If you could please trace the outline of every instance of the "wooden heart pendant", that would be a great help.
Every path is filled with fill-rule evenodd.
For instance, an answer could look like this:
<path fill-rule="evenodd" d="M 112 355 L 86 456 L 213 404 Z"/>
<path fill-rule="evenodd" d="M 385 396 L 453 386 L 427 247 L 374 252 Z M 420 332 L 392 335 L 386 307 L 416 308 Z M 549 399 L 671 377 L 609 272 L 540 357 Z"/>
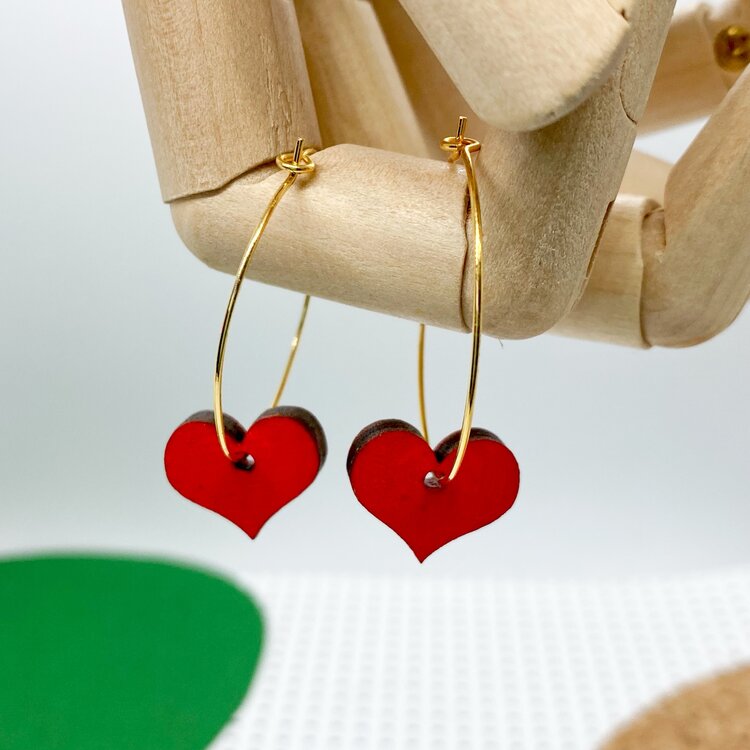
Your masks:
<path fill-rule="evenodd" d="M 347 468 L 354 493 L 361 504 L 402 538 L 421 562 L 438 549 L 454 539 L 478 529 L 496 520 L 511 508 L 518 493 L 520 478 L 519 467 L 513 454 L 493 433 L 477 428 L 473 428 L 463 463 L 454 479 L 448 482 L 447 477 L 455 459 L 460 432 L 452 433 L 433 450 L 413 426 L 400 420 L 389 419 L 376 422 L 362 430 L 353 442 L 347 461 Z"/>
<path fill-rule="evenodd" d="M 314 480 L 325 460 L 327 449 L 324 433 L 317 419 L 309 412 L 299 407 L 284 406 L 268 409 L 245 431 L 237 421 L 224 413 L 224 421 L 227 444 L 233 460 L 229 460 L 222 452 L 215 429 L 213 411 L 202 411 L 191 416 L 174 431 L 167 444 L 164 456 L 165 469 L 170 484 L 185 498 L 225 517 L 254 539 L 269 518 L 305 490 Z"/>

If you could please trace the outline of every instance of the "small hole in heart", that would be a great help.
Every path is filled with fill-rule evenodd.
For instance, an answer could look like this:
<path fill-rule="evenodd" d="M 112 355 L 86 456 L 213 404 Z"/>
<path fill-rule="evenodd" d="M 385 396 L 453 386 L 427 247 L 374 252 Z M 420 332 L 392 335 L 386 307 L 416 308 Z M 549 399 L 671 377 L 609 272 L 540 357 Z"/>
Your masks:
<path fill-rule="evenodd" d="M 438 475 L 434 472 L 430 471 L 425 476 L 423 481 L 426 487 L 433 489 L 438 489 L 442 488 L 442 481 L 446 478 L 442 475 Z"/>
<path fill-rule="evenodd" d="M 254 457 L 249 454 L 235 462 L 235 466 L 240 469 L 248 471 L 254 468 L 255 462 Z"/>

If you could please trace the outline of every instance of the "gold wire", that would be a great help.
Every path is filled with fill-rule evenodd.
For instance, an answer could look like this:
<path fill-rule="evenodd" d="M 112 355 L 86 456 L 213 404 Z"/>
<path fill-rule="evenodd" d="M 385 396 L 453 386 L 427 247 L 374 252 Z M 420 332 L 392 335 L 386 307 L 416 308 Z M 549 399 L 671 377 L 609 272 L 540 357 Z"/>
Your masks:
<path fill-rule="evenodd" d="M 474 255 L 471 363 L 460 436 L 455 460 L 448 477 L 448 481 L 452 481 L 456 476 L 463 462 L 470 438 L 473 418 L 479 362 L 482 322 L 482 281 L 483 259 L 483 235 L 481 213 L 473 154 L 480 150 L 481 144 L 477 141 L 463 136 L 468 118 L 461 116 L 459 120 L 456 135 L 445 138 L 441 141 L 441 148 L 449 152 L 450 162 L 461 158 L 465 166 L 469 198 L 469 203 L 473 226 Z M 425 325 L 420 323 L 420 330 L 418 348 L 418 387 L 420 416 L 423 436 L 428 443 L 428 437 L 424 382 L 424 359 Z"/>
<path fill-rule="evenodd" d="M 480 147 L 478 143 L 474 149 L 471 145 L 460 150 L 466 170 L 470 204 L 474 228 L 474 280 L 472 322 L 472 347 L 470 373 L 460 437 L 455 461 L 448 478 L 449 482 L 454 479 L 463 461 L 469 441 L 473 419 L 478 372 L 482 322 L 482 312 L 481 308 L 482 296 L 483 246 L 483 236 L 479 198 L 472 155 L 472 151 L 478 151 Z"/>
<path fill-rule="evenodd" d="M 306 295 L 304 299 L 295 335 L 291 342 L 290 349 L 284 371 L 273 400 L 271 404 L 272 408 L 276 407 L 280 401 L 286 385 L 296 354 L 304 327 L 310 300 L 310 296 Z"/>
<path fill-rule="evenodd" d="M 418 353 L 418 392 L 421 429 L 424 440 L 430 444 L 427 420 L 426 410 L 424 380 L 424 360 L 425 334 L 426 326 L 422 322 L 419 326 Z"/>
<path fill-rule="evenodd" d="M 246 248 L 235 276 L 225 313 L 220 334 L 214 372 L 213 387 L 214 421 L 217 437 L 223 453 L 229 460 L 233 460 L 227 445 L 223 419 L 222 390 L 225 352 L 231 322 L 238 295 L 248 267 L 256 249 L 274 211 L 287 191 L 294 183 L 298 175 L 311 173 L 316 168 L 310 157 L 314 149 L 302 149 L 303 139 L 299 138 L 296 143 L 294 152 L 285 153 L 278 156 L 275 164 L 289 173 L 272 197 L 253 234 Z M 308 310 L 310 298 L 306 295 L 303 304 L 295 335 L 292 342 L 284 371 L 271 406 L 276 407 L 281 398 L 295 358 Z"/>

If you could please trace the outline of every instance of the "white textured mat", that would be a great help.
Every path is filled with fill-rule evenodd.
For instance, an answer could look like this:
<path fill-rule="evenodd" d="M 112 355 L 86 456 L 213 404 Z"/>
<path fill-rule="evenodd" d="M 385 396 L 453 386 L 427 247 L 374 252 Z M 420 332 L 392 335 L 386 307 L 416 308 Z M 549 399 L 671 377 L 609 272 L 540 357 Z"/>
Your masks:
<path fill-rule="evenodd" d="M 673 581 L 630 584 L 538 584 L 459 581 L 268 577 L 245 576 L 240 582 L 256 594 L 266 614 L 267 638 L 264 658 L 248 700 L 213 747 L 219 750 L 592 750 L 621 722 L 643 706 L 683 682 L 750 660 L 750 569 Z"/>

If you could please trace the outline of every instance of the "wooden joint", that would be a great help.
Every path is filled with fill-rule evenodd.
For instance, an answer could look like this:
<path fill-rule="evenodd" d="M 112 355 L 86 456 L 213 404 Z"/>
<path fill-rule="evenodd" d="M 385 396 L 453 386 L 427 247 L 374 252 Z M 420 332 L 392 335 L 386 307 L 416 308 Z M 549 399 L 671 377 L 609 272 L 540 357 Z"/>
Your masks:
<path fill-rule="evenodd" d="M 743 70 L 743 66 L 735 63 L 745 58 L 738 54 L 730 66 L 722 61 L 721 48 L 717 43 L 730 27 L 750 28 L 750 0 L 731 0 L 716 8 L 703 3 L 675 15 L 669 30 L 644 115 L 638 125 L 642 132 L 654 131 L 711 114 L 720 104 Z"/>

